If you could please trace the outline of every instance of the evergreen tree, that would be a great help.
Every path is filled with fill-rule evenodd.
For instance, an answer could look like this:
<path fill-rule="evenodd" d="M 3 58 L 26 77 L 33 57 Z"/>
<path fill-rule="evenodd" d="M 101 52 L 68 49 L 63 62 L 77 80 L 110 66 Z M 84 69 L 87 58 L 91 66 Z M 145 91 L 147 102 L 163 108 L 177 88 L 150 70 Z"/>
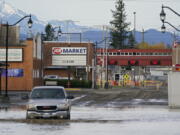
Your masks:
<path fill-rule="evenodd" d="M 116 3 L 115 8 L 117 9 L 114 11 L 112 11 L 113 16 L 114 20 L 113 20 L 109 23 L 113 26 L 113 30 L 112 28 L 110 34 L 111 34 L 112 40 L 111 46 L 116 49 L 122 49 L 128 46 L 124 46 L 127 45 L 128 33 L 128 27 L 130 24 L 131 23 L 127 23 L 126 20 L 125 3 L 124 5 L 123 0 L 117 0 Z"/>
<path fill-rule="evenodd" d="M 51 24 L 47 24 L 45 28 L 45 32 L 46 34 L 44 39 L 47 41 L 51 41 L 54 40 L 55 36 L 54 34 L 54 30 Z"/>
<path fill-rule="evenodd" d="M 129 33 L 128 40 L 129 49 L 130 48 L 134 48 L 135 46 L 135 44 L 136 42 L 133 34 L 131 30 Z"/>

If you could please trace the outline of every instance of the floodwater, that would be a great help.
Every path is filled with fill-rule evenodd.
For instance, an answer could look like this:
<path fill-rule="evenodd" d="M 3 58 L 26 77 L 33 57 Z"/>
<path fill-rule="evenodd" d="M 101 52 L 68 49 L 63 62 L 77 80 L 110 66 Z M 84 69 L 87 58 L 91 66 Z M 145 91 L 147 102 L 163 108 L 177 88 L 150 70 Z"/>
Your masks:
<path fill-rule="evenodd" d="M 13 108 L 7 109 L 1 108 L 0 113 L 0 135 L 180 135 L 180 110 L 172 110 L 165 106 L 141 106 L 118 108 L 111 108 L 89 107 L 79 107 L 75 106 L 77 107 L 72 107 L 71 116 L 72 117 L 70 121 L 62 121 L 58 123 L 54 123 L 55 120 L 37 120 L 34 122 L 29 122 L 25 120 L 26 111 L 22 109 L 17 108 Z"/>

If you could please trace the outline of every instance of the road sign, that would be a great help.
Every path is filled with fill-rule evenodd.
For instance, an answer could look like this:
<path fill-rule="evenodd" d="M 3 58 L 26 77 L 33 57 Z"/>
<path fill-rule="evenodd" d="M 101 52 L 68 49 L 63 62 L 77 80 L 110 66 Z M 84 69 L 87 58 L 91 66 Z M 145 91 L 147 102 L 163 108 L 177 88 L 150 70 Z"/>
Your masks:
<path fill-rule="evenodd" d="M 124 80 L 129 80 L 130 78 L 131 77 L 127 74 L 124 74 L 123 77 Z"/>
<path fill-rule="evenodd" d="M 176 64 L 175 67 L 176 71 L 180 71 L 180 64 Z"/>

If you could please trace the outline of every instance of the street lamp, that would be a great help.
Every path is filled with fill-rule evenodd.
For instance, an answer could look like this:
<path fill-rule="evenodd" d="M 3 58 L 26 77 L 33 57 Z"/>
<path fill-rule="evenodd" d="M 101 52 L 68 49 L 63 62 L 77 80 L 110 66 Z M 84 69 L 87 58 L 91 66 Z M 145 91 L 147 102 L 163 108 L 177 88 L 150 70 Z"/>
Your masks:
<path fill-rule="evenodd" d="M 175 29 L 175 30 L 180 31 L 179 29 L 174 26 L 170 23 L 164 20 L 166 20 L 166 13 L 164 12 L 164 8 L 166 8 L 173 12 L 174 13 L 178 16 L 180 17 L 180 14 L 176 12 L 176 11 L 171 8 L 167 6 L 163 6 L 162 4 L 162 9 L 160 15 L 160 19 L 162 22 L 163 23 L 161 29 L 162 33 L 165 33 L 166 29 L 165 25 L 163 24 L 167 23 L 168 24 Z"/>
<path fill-rule="evenodd" d="M 53 28 L 52 28 L 55 33 L 56 28 L 57 29 L 58 29 L 57 33 L 57 37 L 53 38 L 56 40 L 57 39 L 58 41 L 58 37 L 60 37 L 62 33 L 61 28 L 62 27 L 58 26 Z"/>
<path fill-rule="evenodd" d="M 82 41 L 82 33 L 75 32 L 75 33 L 66 32 L 66 33 L 62 32 L 60 25 L 59 27 L 57 27 L 58 28 L 60 29 L 58 30 L 58 36 L 61 36 L 62 34 L 66 34 L 66 35 L 68 34 L 71 35 L 71 34 L 79 35 L 79 40 L 81 44 L 81 41 Z M 56 27 L 55 28 L 56 28 Z"/>
<path fill-rule="evenodd" d="M 180 29 L 177 28 L 170 23 L 166 21 L 164 21 L 162 26 L 161 29 L 162 33 L 165 33 L 166 29 L 165 24 L 164 26 L 165 23 L 170 25 L 172 27 L 177 31 L 180 32 Z"/>
<path fill-rule="evenodd" d="M 161 32 L 164 33 L 165 33 L 166 29 L 165 24 L 164 26 L 164 22 L 163 25 L 161 27 Z"/>
<path fill-rule="evenodd" d="M 162 9 L 160 14 L 161 18 L 165 20 L 166 15 L 164 11 L 164 8 L 166 8 L 170 10 L 178 16 L 180 17 L 180 14 L 171 8 L 167 6 L 162 5 Z"/>
<path fill-rule="evenodd" d="M 160 15 L 160 19 L 163 23 L 166 18 L 166 13 L 164 11 L 163 5 L 162 8 Z"/>
<path fill-rule="evenodd" d="M 6 26 L 6 43 L 5 41 L 6 49 L 6 54 L 5 65 L 5 69 L 6 73 L 5 71 L 6 78 L 5 89 L 5 97 L 8 97 L 8 43 L 9 31 L 8 33 L 9 29 L 9 26 L 14 26 L 20 22 L 24 19 L 28 17 L 29 18 L 28 23 L 28 27 L 31 28 L 33 23 L 32 18 L 31 20 L 31 15 L 27 15 L 25 16 L 17 21 L 17 22 L 11 25 L 7 22 L 4 26 Z"/>

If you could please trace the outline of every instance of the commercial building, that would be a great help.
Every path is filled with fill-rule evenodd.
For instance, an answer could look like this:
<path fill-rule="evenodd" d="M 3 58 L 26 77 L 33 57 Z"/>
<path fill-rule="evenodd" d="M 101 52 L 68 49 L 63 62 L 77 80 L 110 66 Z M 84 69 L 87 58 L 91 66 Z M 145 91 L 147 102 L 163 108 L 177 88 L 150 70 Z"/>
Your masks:
<path fill-rule="evenodd" d="M 95 63 L 94 58 L 94 44 L 88 42 L 80 43 L 82 42 L 72 43 L 66 43 L 54 41 L 42 41 L 41 34 L 37 34 L 35 37 L 22 41 L 19 40 L 19 27 L 9 27 L 10 32 L 8 39 L 9 40 L 8 45 L 8 71 L 7 84 L 6 82 L 6 70 L 5 66 L 0 66 L 0 90 L 5 90 L 7 85 L 7 90 L 31 90 L 35 86 L 41 85 L 45 84 L 43 79 L 45 75 L 58 75 L 60 79 L 69 79 L 90 80 L 94 80 L 94 72 L 92 72 L 92 67 L 93 69 Z M 6 63 L 6 44 L 5 40 L 6 30 L 1 24 L 0 30 L 2 35 L 0 41 L 0 63 Z"/>
<path fill-rule="evenodd" d="M 43 61 L 44 69 L 44 75 L 57 75 L 61 78 L 59 79 L 71 79 L 88 80 L 92 80 L 93 78 L 92 68 L 94 63 L 94 44 L 92 43 L 86 42 L 80 43 L 82 42 L 73 43 L 75 42 L 71 43 L 52 41 L 45 41 L 43 42 L 44 56 L 44 63 Z"/>
<path fill-rule="evenodd" d="M 105 50 L 101 48 L 102 49 L 97 49 L 97 71 L 98 85 L 104 86 L 105 82 L 109 81 L 110 85 L 115 83 L 119 85 L 131 85 L 137 83 L 139 84 L 137 85 L 143 84 L 144 80 L 153 80 L 158 78 L 160 80 L 167 80 L 167 75 L 172 69 L 172 49 L 119 49 L 109 49 Z"/>
<path fill-rule="evenodd" d="M 31 90 L 33 86 L 40 85 L 42 84 L 42 76 L 43 78 L 42 66 L 41 43 L 41 39 L 40 35 L 33 38 L 34 39 L 30 38 L 24 41 L 20 41 L 17 35 L 20 33 L 16 30 L 14 30 L 19 28 L 17 27 L 10 27 L 9 30 L 18 32 L 14 34 L 10 34 L 8 40 L 9 40 L 8 47 L 8 73 L 7 82 L 8 80 L 7 86 L 7 90 Z M 1 66 L 0 69 L 0 90 L 5 90 L 6 80 L 6 71 L 5 66 Z M 0 44 L 0 63 L 5 63 L 6 59 L 6 47 L 3 39 L 2 37 Z M 17 37 L 13 37 L 13 35 L 15 36 Z"/>

